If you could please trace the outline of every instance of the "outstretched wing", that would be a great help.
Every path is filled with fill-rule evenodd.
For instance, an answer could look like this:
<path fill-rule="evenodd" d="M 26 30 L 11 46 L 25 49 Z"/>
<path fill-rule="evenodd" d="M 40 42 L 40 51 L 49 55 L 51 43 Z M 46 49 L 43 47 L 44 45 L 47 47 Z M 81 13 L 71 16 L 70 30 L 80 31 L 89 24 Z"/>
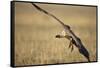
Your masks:
<path fill-rule="evenodd" d="M 87 50 L 83 45 L 80 39 L 78 38 L 77 38 L 79 42 L 81 47 L 79 48 L 78 48 L 80 53 L 87 58 L 87 59 L 90 63 L 89 55 L 89 52 Z"/>
<path fill-rule="evenodd" d="M 78 49 L 81 55 L 82 54 L 90 63 L 89 53 L 82 43 L 80 39 L 77 37 L 77 40 L 79 44 L 79 46 L 76 41 L 75 43 L 75 41 L 72 37 L 72 39 L 71 43 L 75 45 Z M 74 45 L 70 45 L 68 46 L 72 46 Z"/>
<path fill-rule="evenodd" d="M 64 27 L 65 24 L 55 16 L 52 14 L 43 9 L 36 5 L 37 4 L 32 3 L 33 6 L 38 10 L 54 18 L 55 19 Z"/>

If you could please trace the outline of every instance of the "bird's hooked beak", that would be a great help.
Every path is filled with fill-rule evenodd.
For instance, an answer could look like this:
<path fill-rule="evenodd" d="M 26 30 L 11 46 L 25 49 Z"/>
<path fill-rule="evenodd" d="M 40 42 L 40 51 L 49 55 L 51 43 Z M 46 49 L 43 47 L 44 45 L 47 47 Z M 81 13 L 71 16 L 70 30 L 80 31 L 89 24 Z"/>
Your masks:
<path fill-rule="evenodd" d="M 60 38 L 60 35 L 57 35 L 54 37 L 59 38 Z"/>
<path fill-rule="evenodd" d="M 54 36 L 57 38 L 63 38 L 63 36 L 59 35 Z"/>

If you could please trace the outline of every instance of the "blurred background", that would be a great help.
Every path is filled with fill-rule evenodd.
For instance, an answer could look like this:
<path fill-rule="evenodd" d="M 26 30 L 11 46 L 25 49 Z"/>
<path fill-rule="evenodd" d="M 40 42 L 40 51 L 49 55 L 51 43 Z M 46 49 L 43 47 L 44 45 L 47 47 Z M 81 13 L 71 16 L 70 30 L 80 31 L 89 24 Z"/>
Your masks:
<path fill-rule="evenodd" d="M 87 61 L 85 57 L 81 55 L 80 54 L 77 49 L 78 48 L 74 47 L 74 51 L 72 53 L 70 48 L 68 50 L 69 40 L 65 39 L 59 39 L 55 38 L 55 35 L 59 34 L 63 29 L 59 23 L 59 22 L 54 19 L 51 17 L 37 10 L 32 4 L 28 3 L 16 2 L 15 5 L 15 63 L 17 66 L 22 65 L 30 65 L 47 64 L 63 63 L 80 62 L 85 62 Z M 70 25 L 71 28 L 74 32 L 82 41 L 87 50 L 89 51 L 90 55 L 90 60 L 92 61 L 96 61 L 96 7 L 82 6 L 63 5 L 48 4 L 44 4 L 36 3 L 36 5 L 37 5 L 44 9 L 50 13 L 54 15 L 59 19 L 65 23 L 65 24 Z"/>

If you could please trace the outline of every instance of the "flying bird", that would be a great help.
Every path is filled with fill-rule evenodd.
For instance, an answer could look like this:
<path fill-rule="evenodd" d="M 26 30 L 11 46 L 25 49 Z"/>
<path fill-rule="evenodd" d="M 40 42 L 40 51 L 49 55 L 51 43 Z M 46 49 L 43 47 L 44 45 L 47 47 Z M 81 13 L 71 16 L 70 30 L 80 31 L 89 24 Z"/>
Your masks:
<path fill-rule="evenodd" d="M 73 43 L 74 45 L 75 46 L 76 46 L 81 54 L 89 61 L 87 62 L 90 62 L 89 53 L 82 43 L 82 42 L 79 37 L 77 37 L 69 27 L 70 26 L 66 25 L 65 32 L 65 34 L 63 35 L 56 35 L 56 38 L 68 38 L 66 39 L 70 40 L 69 48 L 72 47 L 71 50 L 72 53 L 73 49 Z"/>
<path fill-rule="evenodd" d="M 65 38 L 69 40 L 70 40 L 69 48 L 72 47 L 71 50 L 72 52 L 73 50 L 73 46 L 75 46 L 79 49 L 78 50 L 80 53 L 81 54 L 90 62 L 89 53 L 82 43 L 82 42 L 79 37 L 77 37 L 71 29 L 70 26 L 65 24 L 55 16 L 52 14 L 43 9 L 36 5 L 37 4 L 32 3 L 33 6 L 38 10 L 52 17 L 58 21 L 62 26 L 64 30 L 63 29 L 64 34 L 62 35 L 57 35 L 54 37 L 59 38 Z"/>

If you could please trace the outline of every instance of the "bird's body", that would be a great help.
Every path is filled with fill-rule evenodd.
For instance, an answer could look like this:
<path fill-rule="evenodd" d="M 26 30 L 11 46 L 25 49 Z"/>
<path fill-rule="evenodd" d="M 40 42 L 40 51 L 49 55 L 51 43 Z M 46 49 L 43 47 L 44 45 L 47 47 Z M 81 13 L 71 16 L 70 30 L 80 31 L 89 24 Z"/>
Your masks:
<path fill-rule="evenodd" d="M 79 37 L 77 37 L 74 33 L 69 27 L 68 25 L 65 25 L 63 26 L 67 28 L 64 28 L 65 33 L 64 31 L 65 34 L 63 35 L 56 35 L 56 38 L 68 38 L 66 39 L 70 40 L 69 48 L 70 47 L 72 46 L 72 51 L 73 49 L 73 43 L 75 47 L 76 46 L 81 54 L 86 57 L 86 58 L 90 63 L 89 54 L 87 50 L 83 45 Z"/>

